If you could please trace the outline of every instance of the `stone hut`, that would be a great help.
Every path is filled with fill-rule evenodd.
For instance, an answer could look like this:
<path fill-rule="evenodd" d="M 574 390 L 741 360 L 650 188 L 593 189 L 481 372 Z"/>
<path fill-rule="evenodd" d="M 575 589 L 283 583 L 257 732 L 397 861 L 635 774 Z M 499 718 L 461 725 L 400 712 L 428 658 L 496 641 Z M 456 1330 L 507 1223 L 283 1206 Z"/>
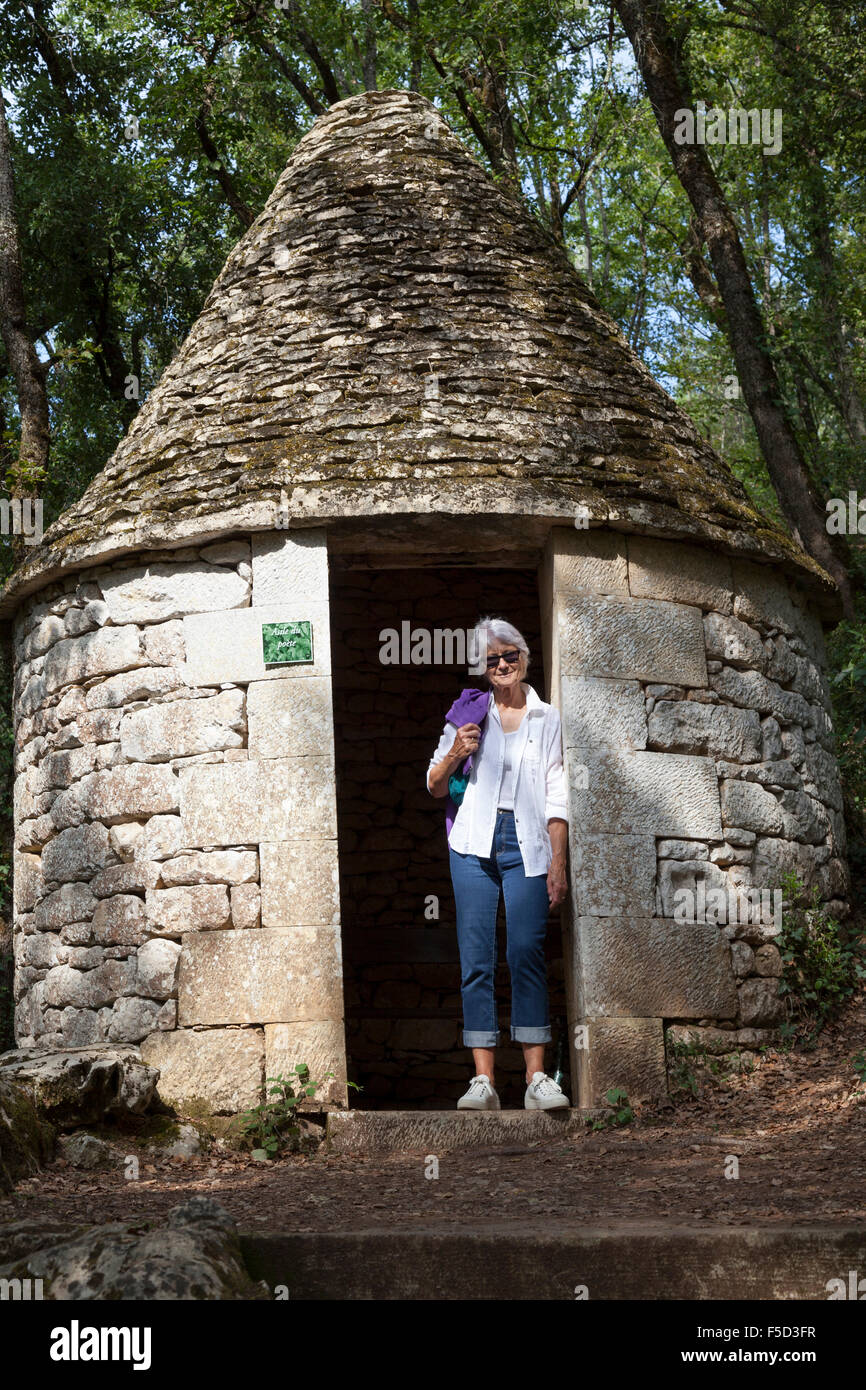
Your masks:
<path fill-rule="evenodd" d="M 161 1070 L 160 1093 L 232 1112 L 260 1099 L 263 1080 L 305 1060 L 315 1074 L 336 1073 L 317 1095 L 326 1106 L 451 1107 L 468 1070 L 460 1038 L 459 979 L 442 805 L 424 787 L 427 762 L 466 666 L 459 651 L 426 657 L 417 633 L 465 631 L 486 611 L 502 612 L 528 633 L 535 687 L 561 709 L 571 798 L 570 895 L 548 941 L 552 1004 L 568 1033 L 573 1103 L 592 1104 L 613 1084 L 637 1098 L 665 1091 L 665 1040 L 689 1034 L 730 1049 L 760 1045 L 781 1018 L 773 924 L 678 914 L 678 902 L 739 886 L 776 890 L 791 867 L 843 916 L 848 887 L 842 809 L 824 667 L 823 629 L 840 615 L 833 582 L 795 543 L 752 506 L 742 486 L 651 376 L 549 235 L 475 161 L 424 97 L 389 90 L 351 98 L 328 110 L 299 143 L 264 210 L 231 253 L 193 329 L 111 459 L 5 585 L 0 616 L 14 623 L 16 738 L 14 912 L 18 1044 L 31 1049 L 134 1042 Z M 382 633 L 393 628 L 405 643 L 400 664 L 384 661 Z"/>

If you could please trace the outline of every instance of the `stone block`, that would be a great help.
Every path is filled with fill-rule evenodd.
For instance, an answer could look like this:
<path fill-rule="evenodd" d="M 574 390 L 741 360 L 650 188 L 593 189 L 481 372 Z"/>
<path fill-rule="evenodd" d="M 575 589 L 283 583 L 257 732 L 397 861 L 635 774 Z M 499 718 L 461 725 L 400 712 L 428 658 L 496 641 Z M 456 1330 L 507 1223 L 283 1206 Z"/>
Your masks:
<path fill-rule="evenodd" d="M 284 840 L 336 836 L 334 762 L 322 757 L 300 757 L 224 765 L 193 765 L 180 770 L 180 795 L 182 831 L 186 847 L 251 844 L 264 840 Z"/>
<path fill-rule="evenodd" d="M 217 568 L 197 561 L 189 564 L 156 563 L 143 567 L 122 569 L 101 577 L 101 587 L 113 623 L 160 623 L 189 614 L 234 609 L 248 603 L 250 594 L 249 583 L 235 571 Z"/>
<path fill-rule="evenodd" d="M 755 972 L 758 976 L 777 979 L 781 977 L 783 972 L 783 964 L 781 954 L 777 946 L 767 942 L 755 951 L 754 962 Z"/>
<path fill-rule="evenodd" d="M 301 925 L 337 925 L 340 920 L 338 849 L 336 839 L 282 842 L 262 841 L 260 845 L 262 907 L 262 922 L 265 927 Z"/>
<path fill-rule="evenodd" d="M 42 869 L 46 880 L 61 883 L 75 880 L 90 879 L 100 870 L 118 858 L 110 848 L 108 829 L 100 823 L 73 827 L 62 831 L 49 841 L 42 853 Z"/>
<path fill-rule="evenodd" d="M 346 1057 L 344 1024 L 341 1018 L 323 1020 L 269 1024 L 265 1025 L 265 1077 L 281 1075 L 286 1079 L 293 1074 L 297 1065 L 306 1064 L 309 1069 L 311 1082 L 322 1081 L 304 1107 L 311 1110 L 317 1102 L 324 1108 L 342 1108 L 348 1104 L 348 1089 L 346 1083 Z M 333 1078 L 325 1079 L 328 1072 L 334 1072 Z"/>
<path fill-rule="evenodd" d="M 160 865 L 162 882 L 165 887 L 185 885 L 221 883 L 230 884 L 251 884 L 259 878 L 258 857 L 254 850 L 215 850 L 210 852 L 192 851 L 164 861 Z"/>
<path fill-rule="evenodd" d="M 222 883 L 148 889 L 145 901 L 148 928 L 151 932 L 169 936 L 183 933 L 219 930 L 231 926 L 231 915 L 228 888 Z"/>
<path fill-rule="evenodd" d="M 326 532 L 318 528 L 290 533 L 284 531 L 252 534 L 252 605 L 258 607 L 296 602 L 328 602 L 328 564 Z"/>
<path fill-rule="evenodd" d="M 259 885 L 255 883 L 234 885 L 230 888 L 231 922 L 233 927 L 237 929 L 245 929 L 256 928 L 261 925 L 261 906 Z"/>
<path fill-rule="evenodd" d="M 724 780 L 721 784 L 722 821 L 735 827 L 751 830 L 762 835 L 780 835 L 784 832 L 785 820 L 781 805 L 774 795 L 758 784 L 736 780 Z"/>
<path fill-rule="evenodd" d="M 560 706 L 564 746 L 600 747 L 604 746 L 632 751 L 645 749 L 647 738 L 647 721 L 645 700 L 638 682 L 563 675 L 560 682 Z"/>
<path fill-rule="evenodd" d="M 774 978 L 748 978 L 738 986 L 740 1023 L 744 1027 L 773 1027 L 781 1023 L 785 1015 L 784 1000 L 778 997 L 778 981 Z"/>
<path fill-rule="evenodd" d="M 638 1017 L 587 1018 L 584 1022 L 587 1047 L 572 1047 L 572 1077 L 577 1077 L 577 1103 L 583 1107 L 607 1105 L 606 1093 L 611 1088 L 623 1089 L 631 1102 L 656 1099 L 667 1095 L 667 1079 L 662 1018 Z"/>
<path fill-rule="evenodd" d="M 669 919 L 650 918 L 625 920 L 584 916 L 577 920 L 577 1012 L 582 1018 L 620 1017 L 734 1018 L 737 1007 L 737 996 L 728 943 L 717 926 L 676 922 Z"/>
<path fill-rule="evenodd" d="M 827 811 L 820 802 L 801 791 L 787 790 L 779 794 L 779 800 L 783 817 L 783 826 L 782 833 L 789 838 L 817 845 L 823 843 L 830 829 L 830 823 Z"/>
<path fill-rule="evenodd" d="M 331 675 L 329 608 L 328 603 L 300 601 L 233 610 L 217 614 L 200 614 L 184 618 L 184 636 L 187 654 L 186 678 L 195 685 L 213 685 L 225 682 L 246 683 L 264 679 L 277 680 Z M 263 658 L 262 624 L 308 620 L 312 623 L 313 662 L 265 667 Z"/>
<path fill-rule="evenodd" d="M 179 976 L 178 1015 L 180 1026 L 304 1021 L 342 1017 L 342 975 L 339 937 L 332 927 L 298 926 L 185 935 L 180 961 Z"/>
<path fill-rule="evenodd" d="M 124 714 L 120 727 L 120 743 L 124 757 L 131 762 L 162 762 L 169 758 L 242 747 L 245 733 L 244 692 L 239 689 L 229 689 L 211 697 L 174 700 Z"/>
<path fill-rule="evenodd" d="M 658 864 L 658 893 L 657 916 L 678 920 L 682 918 L 696 920 L 701 901 L 706 904 L 706 894 L 711 891 L 727 893 L 730 884 L 727 875 L 713 861 L 691 858 L 681 859 L 666 858 Z"/>
<path fill-rule="evenodd" d="M 569 750 L 570 812 L 575 821 L 589 831 L 613 834 L 647 834 L 660 837 L 719 840 L 723 838 L 720 814 L 718 785 L 714 765 L 711 759 L 673 754 L 645 752 L 617 755 L 597 755 L 586 750 Z M 578 776 L 581 766 L 586 771 Z"/>
<path fill-rule="evenodd" d="M 733 577 L 735 589 L 734 615 L 750 623 L 759 623 L 767 627 L 774 627 L 788 633 L 796 631 L 797 619 L 789 591 L 784 577 L 769 566 L 735 558 L 732 563 Z"/>
<path fill-rule="evenodd" d="M 334 739 L 331 684 L 329 676 L 281 681 L 253 681 L 247 688 L 248 747 L 250 759 L 265 759 L 295 756 L 323 755 L 333 757 Z"/>
<path fill-rule="evenodd" d="M 37 905 L 33 915 L 33 921 L 36 932 L 55 931 L 72 922 L 82 922 L 90 920 L 97 905 L 97 901 L 89 885 L 83 882 L 64 882 L 60 888 L 46 895 Z"/>
<path fill-rule="evenodd" d="M 629 587 L 632 597 L 653 598 L 694 605 L 726 614 L 732 610 L 732 578 L 730 561 L 726 556 L 706 548 L 678 541 L 669 541 L 631 534 L 628 539 Z"/>
<path fill-rule="evenodd" d="M 264 1064 L 264 1036 L 261 1029 L 231 1028 L 208 1031 L 180 1029 L 173 1031 L 152 1033 L 141 1042 L 141 1059 L 159 1070 L 158 1093 L 164 1103 L 184 1106 L 202 1101 L 213 1114 L 237 1114 L 260 1103 L 263 1098 Z"/>
<path fill-rule="evenodd" d="M 142 945 L 137 952 L 135 989 L 139 996 L 160 1000 L 168 999 L 177 995 L 177 973 L 181 948 L 178 943 L 167 939 L 153 938 Z"/>
<path fill-rule="evenodd" d="M 81 824 L 84 819 L 99 820 L 108 825 L 177 810 L 179 790 L 176 776 L 170 768 L 131 764 L 88 774 L 56 798 L 51 809 L 52 822 L 60 829 Z"/>
<path fill-rule="evenodd" d="M 156 862 L 175 858 L 180 850 L 187 848 L 184 836 L 181 816 L 167 814 L 151 816 L 134 842 L 133 853 L 135 861 Z"/>
<path fill-rule="evenodd" d="M 67 965 L 59 965 L 49 970 L 44 980 L 44 1001 L 48 1006 L 62 1007 L 68 1005 L 78 1008 L 98 1008 L 113 1001 L 123 995 L 133 993 L 135 977 L 135 963 L 117 960 L 108 960 L 90 970 L 80 970 Z"/>
<path fill-rule="evenodd" d="M 160 1016 L 163 1006 L 157 1001 L 135 997 L 126 997 L 115 1001 L 107 1028 L 108 1040 L 114 1042 L 138 1042 L 160 1026 Z"/>
<path fill-rule="evenodd" d="M 774 891 L 782 888 L 782 876 L 789 870 L 793 870 L 804 885 L 809 889 L 816 881 L 822 858 L 818 853 L 816 847 L 773 836 L 762 836 L 757 839 L 752 867 L 753 882 L 756 887 Z"/>
<path fill-rule="evenodd" d="M 705 842 L 687 840 L 667 839 L 658 840 L 657 853 L 659 859 L 668 858 L 679 860 L 697 859 L 702 860 L 707 859 L 708 847 Z"/>
<path fill-rule="evenodd" d="M 89 687 L 86 692 L 87 710 L 94 712 L 113 711 L 132 701 L 147 700 L 178 689 L 185 684 L 184 674 L 181 669 L 172 667 L 155 667 L 147 665 L 136 670 L 123 672 Z M 79 718 L 79 728 L 82 722 Z"/>
<path fill-rule="evenodd" d="M 145 904 L 140 897 L 130 894 L 119 894 L 99 901 L 94 910 L 92 922 L 93 939 L 103 945 L 139 945 L 144 939 L 148 925 Z"/>
<path fill-rule="evenodd" d="M 791 596 L 795 599 L 793 608 L 795 631 L 805 647 L 806 653 L 818 666 L 825 667 L 827 663 L 823 626 L 820 618 L 811 605 L 811 600 L 805 595 L 797 594 Z"/>
<path fill-rule="evenodd" d="M 655 910 L 655 888 L 656 860 L 655 841 L 652 835 L 604 835 L 587 833 L 578 825 L 571 832 L 571 860 L 573 900 L 577 914 L 609 917 L 633 915 L 641 917 L 651 916 Z"/>
<path fill-rule="evenodd" d="M 694 687 L 706 686 L 707 680 L 703 628 L 700 609 L 656 600 L 631 600 L 623 603 L 612 599 L 562 595 L 557 607 L 561 673 L 566 674 L 674 683 Z"/>
<path fill-rule="evenodd" d="M 13 906 L 16 914 L 31 912 L 45 892 L 40 855 L 13 852 Z"/>
<path fill-rule="evenodd" d="M 751 670 L 737 671 L 725 666 L 721 671 L 713 673 L 710 678 L 710 686 L 725 699 L 739 706 L 756 710 L 763 715 L 773 715 L 777 721 L 784 724 L 795 723 L 811 727 L 815 723 L 814 709 L 799 693 L 785 690 L 775 682 L 768 679 L 759 672 Z"/>
<path fill-rule="evenodd" d="M 625 536 L 610 531 L 594 528 L 586 531 L 562 528 L 557 528 L 552 532 L 547 564 L 549 568 L 548 587 L 550 592 L 580 593 L 628 597 L 628 573 Z"/>
<path fill-rule="evenodd" d="M 721 661 L 736 668 L 751 668 L 763 673 L 766 665 L 766 655 L 762 638 L 758 631 L 736 618 L 712 612 L 706 614 L 703 620 L 707 658 Z"/>
<path fill-rule="evenodd" d="M 43 676 L 45 690 L 50 694 L 66 685 L 79 685 L 95 677 L 107 676 L 146 664 L 138 628 L 132 625 L 99 629 L 75 638 L 64 639 L 56 644 L 45 657 Z"/>
<path fill-rule="evenodd" d="M 178 618 L 145 627 L 142 634 L 145 654 L 148 662 L 154 666 L 164 666 L 183 667 L 185 660 L 185 652 L 182 623 Z"/>
<path fill-rule="evenodd" d="M 730 758 L 740 762 L 753 762 L 761 757 L 761 722 L 756 711 L 685 700 L 657 702 L 648 719 L 648 742 L 662 751 L 709 755 L 714 758 Z"/>
<path fill-rule="evenodd" d="M 842 795 L 837 764 L 835 759 L 818 742 L 806 746 L 804 750 L 805 758 L 805 770 L 821 801 L 836 811 L 843 810 Z"/>

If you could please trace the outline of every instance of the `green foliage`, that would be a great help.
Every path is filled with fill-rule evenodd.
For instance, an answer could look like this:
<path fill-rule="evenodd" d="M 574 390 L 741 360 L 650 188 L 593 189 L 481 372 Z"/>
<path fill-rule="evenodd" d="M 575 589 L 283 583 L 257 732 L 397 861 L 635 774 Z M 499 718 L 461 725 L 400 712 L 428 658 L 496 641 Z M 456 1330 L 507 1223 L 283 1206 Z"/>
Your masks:
<path fill-rule="evenodd" d="M 859 1079 L 860 1086 L 866 1086 L 866 1051 L 860 1049 L 852 1059 L 852 1066 Z"/>
<path fill-rule="evenodd" d="M 294 1146 L 301 1131 L 295 1119 L 297 1107 L 314 1094 L 324 1081 L 334 1076 L 334 1072 L 328 1072 L 318 1081 L 311 1080 L 308 1065 L 301 1062 L 294 1067 L 294 1074 L 285 1080 L 282 1074 L 268 1078 L 267 1100 L 243 1113 L 238 1119 L 238 1127 L 251 1146 L 253 1158 L 263 1161 L 273 1158 L 284 1148 Z M 362 1088 L 350 1080 L 346 1085 L 357 1090 Z"/>
<path fill-rule="evenodd" d="M 782 884 L 786 907 L 783 913 L 782 929 L 777 939 L 783 962 L 783 976 L 779 989 L 780 995 L 788 997 L 795 1036 L 811 1045 L 825 1024 L 838 1014 L 839 1010 L 866 978 L 866 940 L 855 926 L 848 930 L 828 913 L 822 903 L 817 885 L 809 895 L 794 872 L 783 875 Z"/>
<path fill-rule="evenodd" d="M 594 1121 L 590 1127 L 595 1131 L 607 1128 L 628 1125 L 634 1117 L 634 1113 L 628 1101 L 627 1092 L 621 1088 L 610 1088 L 606 1093 L 606 1099 L 612 1111 L 603 1117 Z"/>

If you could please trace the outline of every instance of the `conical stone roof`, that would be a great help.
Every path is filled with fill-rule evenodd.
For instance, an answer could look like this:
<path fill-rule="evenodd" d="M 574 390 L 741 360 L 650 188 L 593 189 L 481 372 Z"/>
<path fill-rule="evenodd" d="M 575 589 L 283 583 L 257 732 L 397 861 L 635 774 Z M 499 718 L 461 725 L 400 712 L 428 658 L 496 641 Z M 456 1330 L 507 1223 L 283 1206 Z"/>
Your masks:
<path fill-rule="evenodd" d="M 329 109 L 300 141 L 263 211 L 230 254 L 191 332 L 104 469 L 54 524 L 7 583 L 0 606 L 7 616 L 21 596 L 63 573 L 143 548 L 183 545 L 245 530 L 299 525 L 387 525 L 387 518 L 429 518 L 511 516 L 569 525 L 582 504 L 595 524 L 713 542 L 729 552 L 778 562 L 807 581 L 828 612 L 835 608 L 833 583 L 788 535 L 752 508 L 743 486 L 649 373 L 550 236 L 469 154 L 428 100 L 413 92 L 385 91 L 350 98 Z"/>

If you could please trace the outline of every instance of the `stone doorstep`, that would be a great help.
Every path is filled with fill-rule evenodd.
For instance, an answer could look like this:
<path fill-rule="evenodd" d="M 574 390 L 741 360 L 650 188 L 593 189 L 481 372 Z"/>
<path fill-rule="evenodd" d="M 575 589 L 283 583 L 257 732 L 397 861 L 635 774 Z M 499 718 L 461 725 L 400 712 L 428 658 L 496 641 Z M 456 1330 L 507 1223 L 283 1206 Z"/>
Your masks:
<path fill-rule="evenodd" d="M 573 1300 L 578 1286 L 585 1286 L 589 1300 L 828 1300 L 826 1281 L 866 1269 L 866 1224 L 733 1227 L 716 1222 L 692 1226 L 680 1222 L 644 1221 L 591 1224 L 540 1218 L 524 1222 L 431 1223 L 413 1228 L 391 1228 L 383 1224 L 363 1230 L 240 1234 L 243 1257 L 253 1279 L 287 1287 L 292 1300 Z"/>
<path fill-rule="evenodd" d="M 584 1109 L 570 1108 L 551 1112 L 515 1109 L 491 1112 L 416 1110 L 388 1111 L 332 1110 L 328 1113 L 325 1146 L 331 1153 L 395 1153 L 415 1151 L 438 1154 L 445 1151 L 538 1143 L 554 1138 L 562 1138 L 583 1129 L 586 1119 L 599 1118 L 610 1112 L 605 1108 Z"/>

